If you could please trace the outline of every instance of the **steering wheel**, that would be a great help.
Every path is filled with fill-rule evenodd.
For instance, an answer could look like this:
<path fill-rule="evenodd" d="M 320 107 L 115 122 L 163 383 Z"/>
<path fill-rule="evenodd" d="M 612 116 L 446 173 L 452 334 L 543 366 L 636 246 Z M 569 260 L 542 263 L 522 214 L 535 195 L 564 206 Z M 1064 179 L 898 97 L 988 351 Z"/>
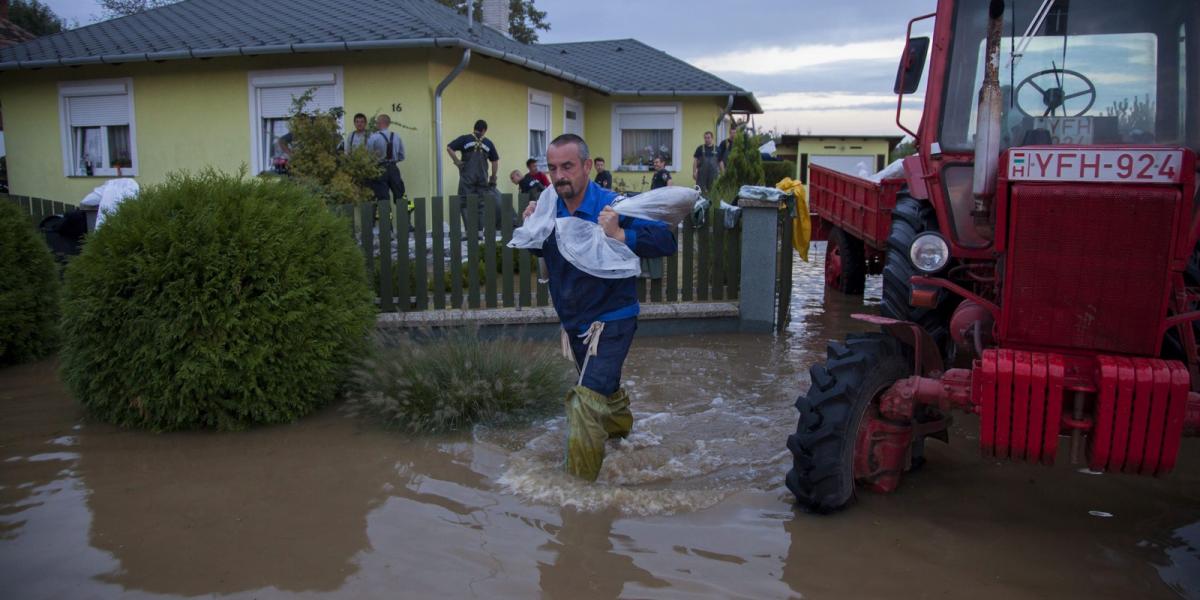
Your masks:
<path fill-rule="evenodd" d="M 1016 104 L 1019 110 L 1026 116 L 1035 117 L 1039 116 L 1043 117 L 1052 116 L 1061 108 L 1062 116 L 1076 117 L 1085 114 L 1092 106 L 1096 99 L 1096 89 L 1094 83 L 1079 72 L 1063 69 L 1053 68 L 1036 72 L 1024 78 L 1017 86 L 1015 92 Z M 1030 86 L 1040 94 L 1044 108 L 1041 115 L 1034 114 L 1027 110 L 1021 103 L 1021 93 L 1026 86 Z M 1082 96 L 1087 96 L 1087 103 L 1085 107 L 1073 114 L 1069 114 L 1064 102 Z M 1065 92 L 1066 83 L 1069 78 L 1076 79 L 1086 85 L 1086 89 L 1069 94 Z M 1053 79 L 1044 79 L 1053 74 Z"/>

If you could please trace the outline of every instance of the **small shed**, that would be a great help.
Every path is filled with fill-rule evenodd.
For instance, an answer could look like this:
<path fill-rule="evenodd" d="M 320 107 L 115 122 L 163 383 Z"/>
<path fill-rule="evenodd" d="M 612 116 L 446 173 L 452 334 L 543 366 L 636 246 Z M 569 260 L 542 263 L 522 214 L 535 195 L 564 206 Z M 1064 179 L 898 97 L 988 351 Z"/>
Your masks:
<path fill-rule="evenodd" d="M 809 166 L 815 164 L 853 175 L 859 175 L 860 164 L 872 173 L 881 169 L 887 164 L 890 151 L 902 140 L 904 136 L 850 136 L 828 135 L 801 135 L 791 134 L 782 136 L 782 140 L 778 147 L 778 156 L 792 155 L 797 165 L 797 178 L 807 185 Z"/>

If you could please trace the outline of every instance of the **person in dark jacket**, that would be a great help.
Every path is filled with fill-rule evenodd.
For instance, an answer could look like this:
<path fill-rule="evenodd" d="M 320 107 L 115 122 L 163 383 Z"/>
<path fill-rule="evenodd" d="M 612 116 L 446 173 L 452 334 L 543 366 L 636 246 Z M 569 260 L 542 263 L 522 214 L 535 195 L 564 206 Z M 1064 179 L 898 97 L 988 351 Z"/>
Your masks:
<path fill-rule="evenodd" d="M 447 146 L 446 150 L 459 171 L 458 195 L 460 196 L 460 214 L 465 231 L 469 227 L 467 213 L 468 197 L 477 196 L 482 199 L 478 206 L 478 216 L 476 234 L 484 228 L 484 202 L 491 201 L 496 204 L 495 226 L 499 229 L 502 211 L 500 205 L 501 199 L 496 187 L 499 164 L 499 156 L 494 143 L 485 136 L 488 126 L 486 121 L 480 119 L 475 122 L 472 134 L 464 134 L 451 141 Z"/>
<path fill-rule="evenodd" d="M 551 298 L 580 374 L 579 382 L 568 394 L 566 403 L 569 430 L 566 467 L 570 473 L 590 481 L 596 480 L 602 465 L 606 439 L 629 435 L 633 422 L 628 393 L 620 387 L 622 367 L 635 333 L 640 309 L 636 292 L 636 278 L 608 279 L 593 276 L 575 267 L 559 250 L 555 234 L 551 233 L 540 249 L 532 252 L 546 260 Z M 557 195 L 556 217 L 574 217 L 597 223 L 607 236 L 625 244 L 638 256 L 646 258 L 669 256 L 675 252 L 677 245 L 672 229 L 665 223 L 617 215 L 611 205 L 617 195 L 588 180 L 593 165 L 586 142 L 575 134 L 563 134 L 554 139 L 547 150 L 548 172 Z M 528 219 L 536 208 L 536 202 L 531 202 L 523 216 Z"/>
<path fill-rule="evenodd" d="M 671 177 L 670 173 L 667 169 L 665 160 L 661 157 L 656 156 L 653 160 L 653 166 L 655 171 L 652 179 L 651 186 L 652 190 L 671 185 Z"/>
<path fill-rule="evenodd" d="M 594 158 L 594 163 L 596 174 L 594 181 L 602 188 L 611 190 L 613 186 L 612 173 L 606 169 L 605 159 L 601 157 Z"/>

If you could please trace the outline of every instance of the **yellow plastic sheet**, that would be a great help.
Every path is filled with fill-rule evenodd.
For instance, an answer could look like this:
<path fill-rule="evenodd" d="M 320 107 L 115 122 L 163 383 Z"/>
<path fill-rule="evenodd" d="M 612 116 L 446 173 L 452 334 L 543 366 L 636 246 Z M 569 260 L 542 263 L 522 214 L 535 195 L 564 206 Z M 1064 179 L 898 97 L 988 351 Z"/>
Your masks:
<path fill-rule="evenodd" d="M 794 196 L 796 200 L 796 216 L 793 220 L 793 245 L 803 261 L 808 262 L 808 252 L 811 239 L 811 220 L 807 204 L 806 191 L 805 185 L 788 177 L 777 183 L 776 188 Z"/>

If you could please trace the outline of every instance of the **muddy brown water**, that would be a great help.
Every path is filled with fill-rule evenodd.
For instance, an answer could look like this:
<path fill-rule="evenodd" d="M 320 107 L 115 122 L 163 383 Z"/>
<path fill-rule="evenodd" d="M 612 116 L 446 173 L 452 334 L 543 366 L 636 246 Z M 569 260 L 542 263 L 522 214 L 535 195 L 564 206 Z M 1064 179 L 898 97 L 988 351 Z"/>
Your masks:
<path fill-rule="evenodd" d="M 960 419 L 951 445 L 929 444 L 927 468 L 906 477 L 898 494 L 862 496 L 852 509 L 826 518 L 796 512 L 781 480 L 790 462 L 783 441 L 796 424 L 791 402 L 807 384 L 807 367 L 823 355 L 826 341 L 863 327 L 849 318 L 865 301 L 822 293 L 819 258 L 797 267 L 792 323 L 780 336 L 721 335 L 637 339 L 624 376 L 635 396 L 636 434 L 611 450 L 598 484 L 581 485 L 560 474 L 564 422 L 554 417 L 520 429 L 477 428 L 460 434 L 414 438 L 382 430 L 335 405 L 292 425 L 232 434 L 196 433 L 154 435 L 88 422 L 57 380 L 54 361 L 0 370 L 0 598 L 303 597 L 789 598 L 970 597 L 1200 598 L 1200 443 L 1186 439 L 1177 472 L 1163 479 L 1087 474 L 1064 463 L 1052 469 L 980 459 L 971 419 Z M 879 281 L 870 281 L 865 303 L 871 311 L 879 298 Z"/>

